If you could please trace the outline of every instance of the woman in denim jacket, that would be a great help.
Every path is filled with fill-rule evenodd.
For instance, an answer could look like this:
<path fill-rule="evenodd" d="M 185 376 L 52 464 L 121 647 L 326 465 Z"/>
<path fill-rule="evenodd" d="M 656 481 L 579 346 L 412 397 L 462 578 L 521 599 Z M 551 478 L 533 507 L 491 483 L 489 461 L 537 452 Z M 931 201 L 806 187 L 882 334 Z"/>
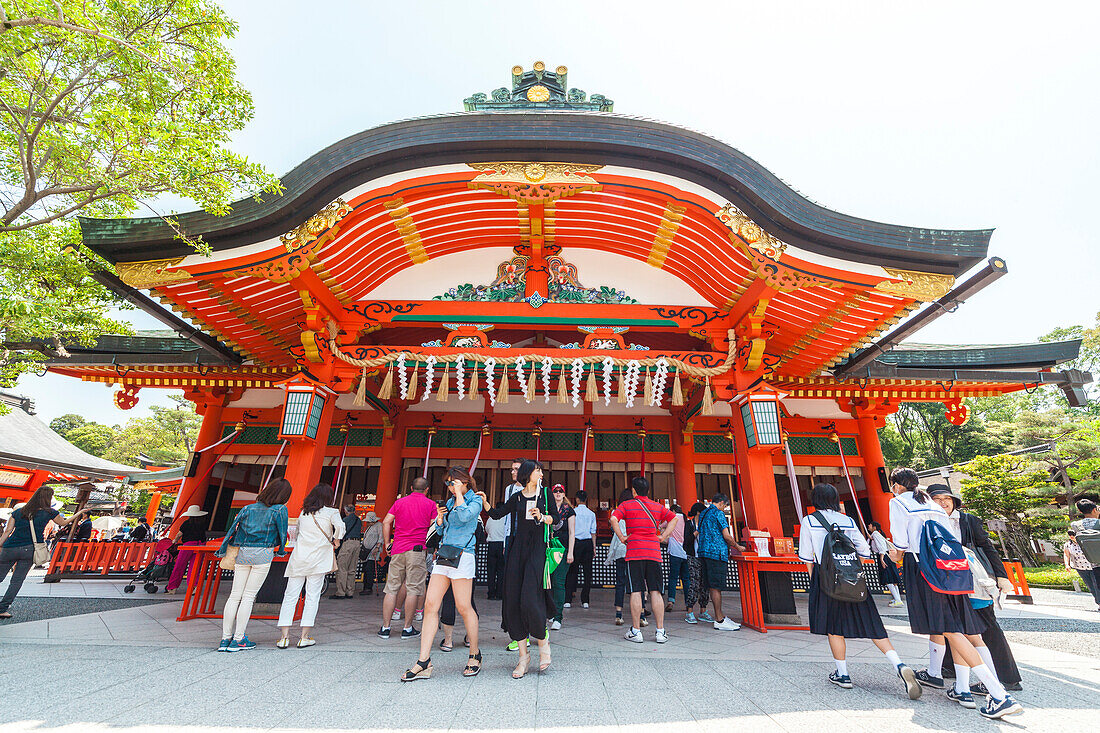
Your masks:
<path fill-rule="evenodd" d="M 260 491 L 256 502 L 240 509 L 215 556 L 220 558 L 225 556 L 229 546 L 240 547 L 235 562 L 232 588 L 223 613 L 223 634 L 217 651 L 237 652 L 254 648 L 256 644 L 249 640 L 245 633 L 256 596 L 268 574 L 275 553 L 286 556 L 288 513 L 285 503 L 292 494 L 291 483 L 281 477 L 273 481 Z"/>
<path fill-rule="evenodd" d="M 447 490 L 450 496 L 445 507 L 439 507 L 436 524 L 443 529 L 440 547 L 461 548 L 461 553 L 451 566 L 437 556 L 425 598 L 420 654 L 417 663 L 400 677 L 402 681 L 430 678 L 432 671 L 430 652 L 439 625 L 440 607 L 448 588 L 452 589 L 457 611 L 462 616 L 469 640 L 470 654 L 463 675 L 471 678 L 480 672 L 482 658 L 478 644 L 478 616 L 471 603 L 475 569 L 474 551 L 476 544 L 476 529 L 484 501 L 477 494 L 476 482 L 464 468 L 450 467 L 447 473 Z"/>

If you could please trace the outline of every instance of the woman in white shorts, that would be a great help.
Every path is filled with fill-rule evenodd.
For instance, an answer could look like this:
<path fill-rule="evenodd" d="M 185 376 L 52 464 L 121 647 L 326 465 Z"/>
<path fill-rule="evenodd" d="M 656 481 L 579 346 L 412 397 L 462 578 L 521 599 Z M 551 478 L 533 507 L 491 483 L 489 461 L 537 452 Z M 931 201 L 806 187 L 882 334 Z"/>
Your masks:
<path fill-rule="evenodd" d="M 463 671 L 464 676 L 472 677 L 480 672 L 482 658 L 478 645 L 478 617 L 471 604 L 475 567 L 476 528 L 483 506 L 482 500 L 476 493 L 476 482 L 464 468 L 450 467 L 447 473 L 447 491 L 449 495 L 446 506 L 439 508 L 436 523 L 443 531 L 425 598 L 420 654 L 417 663 L 402 675 L 401 681 L 410 681 L 430 678 L 433 668 L 430 657 L 430 652 L 439 624 L 441 602 L 448 589 L 452 590 L 457 611 L 462 616 L 469 641 L 469 660 Z"/>

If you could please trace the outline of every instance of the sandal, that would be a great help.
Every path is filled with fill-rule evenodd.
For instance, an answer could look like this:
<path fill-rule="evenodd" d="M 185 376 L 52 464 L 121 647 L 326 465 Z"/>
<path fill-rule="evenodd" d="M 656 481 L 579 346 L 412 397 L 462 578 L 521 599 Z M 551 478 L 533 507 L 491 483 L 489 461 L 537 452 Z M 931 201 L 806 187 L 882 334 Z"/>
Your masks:
<path fill-rule="evenodd" d="M 404 682 L 414 681 L 420 679 L 428 679 L 431 677 L 433 666 L 429 657 L 427 660 L 418 660 L 414 666 L 406 671 L 400 679 Z"/>
<path fill-rule="evenodd" d="M 472 677 L 477 675 L 480 671 L 482 664 L 482 656 L 480 651 L 475 655 L 469 655 L 469 659 L 477 662 L 476 666 L 469 661 L 463 671 L 463 677 Z"/>
<path fill-rule="evenodd" d="M 2 612 L 4 613 L 0 613 L 0 619 L 8 619 L 12 618 L 12 614 L 9 612 Z"/>
<path fill-rule="evenodd" d="M 470 643 L 468 635 L 467 635 L 465 636 L 464 637 L 464 643 L 463 641 L 464 646 L 468 648 L 470 647 Z"/>
<path fill-rule="evenodd" d="M 297 648 L 305 648 L 310 647 L 316 644 L 316 640 L 310 637 L 300 639 L 297 643 Z"/>
<path fill-rule="evenodd" d="M 444 652 L 449 652 L 453 650 L 453 645 L 447 643 L 445 639 L 441 639 L 439 645 L 439 649 Z"/>
<path fill-rule="evenodd" d="M 276 647 L 280 649 L 286 649 L 289 647 L 290 641 L 289 637 L 283 637 L 276 642 Z"/>
<path fill-rule="evenodd" d="M 545 671 L 551 666 L 551 651 L 548 643 L 545 645 L 539 647 L 539 654 L 540 658 L 539 671 L 540 673 Z M 543 653 L 543 649 L 545 649 L 545 656 Z"/>
<path fill-rule="evenodd" d="M 512 675 L 513 679 L 521 679 L 526 675 L 530 660 L 530 653 L 520 653 L 519 662 L 513 671 Z"/>

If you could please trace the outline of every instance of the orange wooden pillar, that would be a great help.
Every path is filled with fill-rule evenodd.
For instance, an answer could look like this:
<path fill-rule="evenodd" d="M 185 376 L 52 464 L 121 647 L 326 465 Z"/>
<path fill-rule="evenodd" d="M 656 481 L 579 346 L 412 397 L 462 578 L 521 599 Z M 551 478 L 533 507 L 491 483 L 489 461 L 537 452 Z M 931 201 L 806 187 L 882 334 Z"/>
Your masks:
<path fill-rule="evenodd" d="M 772 451 L 770 447 L 749 447 L 743 421 L 736 418 L 733 422 L 736 456 L 740 478 L 743 483 L 742 492 L 749 524 L 749 528 L 768 530 L 774 538 L 784 536 L 774 475 Z"/>
<path fill-rule="evenodd" d="M 698 494 L 696 482 L 693 434 L 689 432 L 684 432 L 677 426 L 674 430 L 672 436 L 673 474 L 676 501 L 685 512 L 689 512 L 691 507 L 698 499 Z"/>
<path fill-rule="evenodd" d="M 330 430 L 335 409 L 335 398 L 325 400 L 315 439 L 303 438 L 291 439 L 287 449 L 287 466 L 283 476 L 292 484 L 292 494 L 287 503 L 289 516 L 294 517 L 299 516 L 305 496 L 319 482 L 325 456 L 328 446 Z"/>
<path fill-rule="evenodd" d="M 175 505 L 175 520 L 169 535 L 174 533 L 185 519 L 181 515 L 191 504 L 202 506 L 205 501 L 208 484 L 208 475 L 217 456 L 216 451 L 205 451 L 200 457 L 194 477 L 184 478 Z M 197 449 L 206 448 L 221 440 L 223 404 L 221 400 L 211 400 L 202 406 L 203 419 L 195 443 Z"/>
<path fill-rule="evenodd" d="M 159 490 L 152 493 L 145 517 L 146 521 L 151 525 L 154 523 L 156 518 L 163 495 Z"/>
<path fill-rule="evenodd" d="M 858 431 L 857 436 L 860 454 L 864 461 L 863 475 L 873 520 L 878 522 L 889 531 L 889 504 L 892 494 L 882 491 L 879 475 L 879 468 L 886 468 L 877 429 L 880 418 L 869 416 L 862 416 L 855 419 Z"/>
<path fill-rule="evenodd" d="M 390 507 L 396 500 L 402 487 L 400 488 L 402 460 L 401 452 L 405 437 L 405 428 L 404 421 L 400 416 L 392 426 L 385 426 L 381 448 L 381 463 L 378 476 L 378 483 L 375 489 L 375 513 L 380 518 L 385 517 Z"/>

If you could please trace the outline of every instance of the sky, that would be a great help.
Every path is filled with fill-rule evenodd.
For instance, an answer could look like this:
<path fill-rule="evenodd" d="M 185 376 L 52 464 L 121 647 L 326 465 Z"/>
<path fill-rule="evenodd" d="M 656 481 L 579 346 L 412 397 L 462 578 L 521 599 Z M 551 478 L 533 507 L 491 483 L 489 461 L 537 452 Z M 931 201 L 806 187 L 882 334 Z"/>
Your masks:
<path fill-rule="evenodd" d="M 704 132 L 750 155 L 809 199 L 837 211 L 887 223 L 934 228 L 995 228 L 989 253 L 1007 260 L 1008 275 L 920 332 L 913 341 L 943 343 L 1010 343 L 1034 340 L 1058 326 L 1093 323 L 1100 305 L 1092 221 L 1100 188 L 1100 95 L 1096 94 L 1100 55 L 1094 36 L 1100 10 L 1096 4 L 924 3 L 664 2 L 601 3 L 560 0 L 548 6 L 493 2 L 287 2 L 239 0 L 222 4 L 240 26 L 230 45 L 242 84 L 254 94 L 255 117 L 234 139 L 234 148 L 280 175 L 327 145 L 367 128 L 410 117 L 460 111 L 464 97 L 509 85 L 512 65 L 567 65 L 570 85 L 612 98 L 617 113 L 656 119 Z M 22 379 L 17 389 L 35 398 L 44 420 L 72 411 L 111 425 L 144 414 L 164 393 L 145 389 L 138 407 L 126 413 L 113 407 L 111 389 L 50 375 Z M 140 312 L 133 317 L 136 328 L 158 327 Z"/>

